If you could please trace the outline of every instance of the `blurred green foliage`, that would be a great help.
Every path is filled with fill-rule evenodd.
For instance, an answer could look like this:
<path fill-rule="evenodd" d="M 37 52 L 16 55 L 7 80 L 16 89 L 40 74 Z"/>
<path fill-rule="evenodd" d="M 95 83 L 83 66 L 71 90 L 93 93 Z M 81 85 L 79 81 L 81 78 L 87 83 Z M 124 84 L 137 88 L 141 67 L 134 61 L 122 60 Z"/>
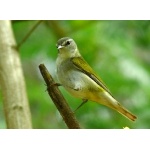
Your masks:
<path fill-rule="evenodd" d="M 116 112 L 106 107 L 93 102 L 89 102 L 86 104 L 76 112 L 76 117 L 83 128 L 94 129 L 100 128 L 104 129 L 113 128 L 119 128 L 121 129 L 126 126 L 136 129 L 141 128 L 150 128 L 150 21 L 84 21 L 80 20 L 58 21 L 43 21 L 35 30 L 27 40 L 19 49 L 25 77 L 28 95 L 32 116 L 33 128 L 51 128 L 55 129 L 60 128 L 67 128 L 57 110 L 46 92 L 45 93 L 46 87 L 43 78 L 42 78 L 38 68 L 39 64 L 44 63 L 56 80 L 55 70 L 56 68 L 55 61 L 57 57 L 57 51 L 55 44 L 60 37 L 67 36 L 73 38 L 76 42 L 81 53 L 85 59 L 99 75 L 113 94 L 115 98 L 133 113 L 137 115 L 138 118 L 136 122 L 132 122 Z M 12 24 L 17 43 L 19 43 L 34 25 L 38 21 L 13 21 Z M 60 89 L 71 107 L 74 111 L 82 101 L 73 97 L 62 88 L 61 86 Z M 1 118 L 0 123 L 0 128 L 6 128 L 3 114 L 0 113 Z M 0 102 L 0 112 L 3 111 L 1 100 Z"/>

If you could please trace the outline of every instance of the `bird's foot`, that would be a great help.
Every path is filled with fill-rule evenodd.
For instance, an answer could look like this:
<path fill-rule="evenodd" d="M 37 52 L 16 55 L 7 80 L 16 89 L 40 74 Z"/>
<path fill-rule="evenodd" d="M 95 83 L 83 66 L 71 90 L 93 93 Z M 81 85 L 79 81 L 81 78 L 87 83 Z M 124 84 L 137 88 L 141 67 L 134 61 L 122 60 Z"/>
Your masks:
<path fill-rule="evenodd" d="M 53 86 L 62 86 L 62 84 L 58 83 L 52 83 L 54 84 L 50 84 L 50 85 L 46 87 L 48 88 L 44 91 L 46 91 Z"/>

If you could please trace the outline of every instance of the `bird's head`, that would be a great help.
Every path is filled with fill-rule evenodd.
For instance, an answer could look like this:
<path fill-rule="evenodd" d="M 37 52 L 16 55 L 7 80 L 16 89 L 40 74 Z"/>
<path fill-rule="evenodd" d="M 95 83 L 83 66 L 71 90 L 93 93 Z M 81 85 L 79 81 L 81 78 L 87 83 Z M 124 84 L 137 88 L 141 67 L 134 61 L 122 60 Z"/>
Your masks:
<path fill-rule="evenodd" d="M 68 57 L 72 58 L 70 57 L 80 56 L 77 46 L 74 40 L 68 37 L 64 37 L 60 39 L 59 39 L 56 45 L 56 46 L 58 50 L 59 55 L 63 56 L 64 57 Z"/>

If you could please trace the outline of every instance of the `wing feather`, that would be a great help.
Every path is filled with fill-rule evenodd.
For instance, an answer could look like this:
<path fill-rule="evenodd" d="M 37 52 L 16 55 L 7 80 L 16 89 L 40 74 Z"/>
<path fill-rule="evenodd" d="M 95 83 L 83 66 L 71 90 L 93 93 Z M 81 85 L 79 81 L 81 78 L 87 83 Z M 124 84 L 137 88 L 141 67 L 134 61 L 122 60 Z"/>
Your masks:
<path fill-rule="evenodd" d="M 75 57 L 71 58 L 71 61 L 76 68 L 87 75 L 88 76 L 93 80 L 100 86 L 104 89 L 110 94 L 112 94 L 110 92 L 101 79 L 95 74 L 93 70 L 89 65 L 83 58 L 79 57 Z M 86 67 L 86 71 L 85 69 Z"/>

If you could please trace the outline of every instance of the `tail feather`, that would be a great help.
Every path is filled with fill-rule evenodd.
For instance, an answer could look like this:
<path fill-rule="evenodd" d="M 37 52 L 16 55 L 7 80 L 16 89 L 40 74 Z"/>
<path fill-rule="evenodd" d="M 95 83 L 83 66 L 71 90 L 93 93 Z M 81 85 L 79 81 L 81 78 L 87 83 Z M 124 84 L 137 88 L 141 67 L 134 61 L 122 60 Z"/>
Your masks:
<path fill-rule="evenodd" d="M 116 111 L 118 111 L 118 112 L 126 117 L 131 120 L 134 121 L 138 118 L 130 112 L 125 108 L 118 103 L 118 106 L 116 107 Z"/>
<path fill-rule="evenodd" d="M 106 106 L 115 110 L 127 118 L 133 121 L 134 121 L 138 118 L 130 112 L 125 108 L 117 101 L 108 93 L 106 92 L 102 94 L 100 94 L 99 98 L 100 99 L 95 101 Z"/>

